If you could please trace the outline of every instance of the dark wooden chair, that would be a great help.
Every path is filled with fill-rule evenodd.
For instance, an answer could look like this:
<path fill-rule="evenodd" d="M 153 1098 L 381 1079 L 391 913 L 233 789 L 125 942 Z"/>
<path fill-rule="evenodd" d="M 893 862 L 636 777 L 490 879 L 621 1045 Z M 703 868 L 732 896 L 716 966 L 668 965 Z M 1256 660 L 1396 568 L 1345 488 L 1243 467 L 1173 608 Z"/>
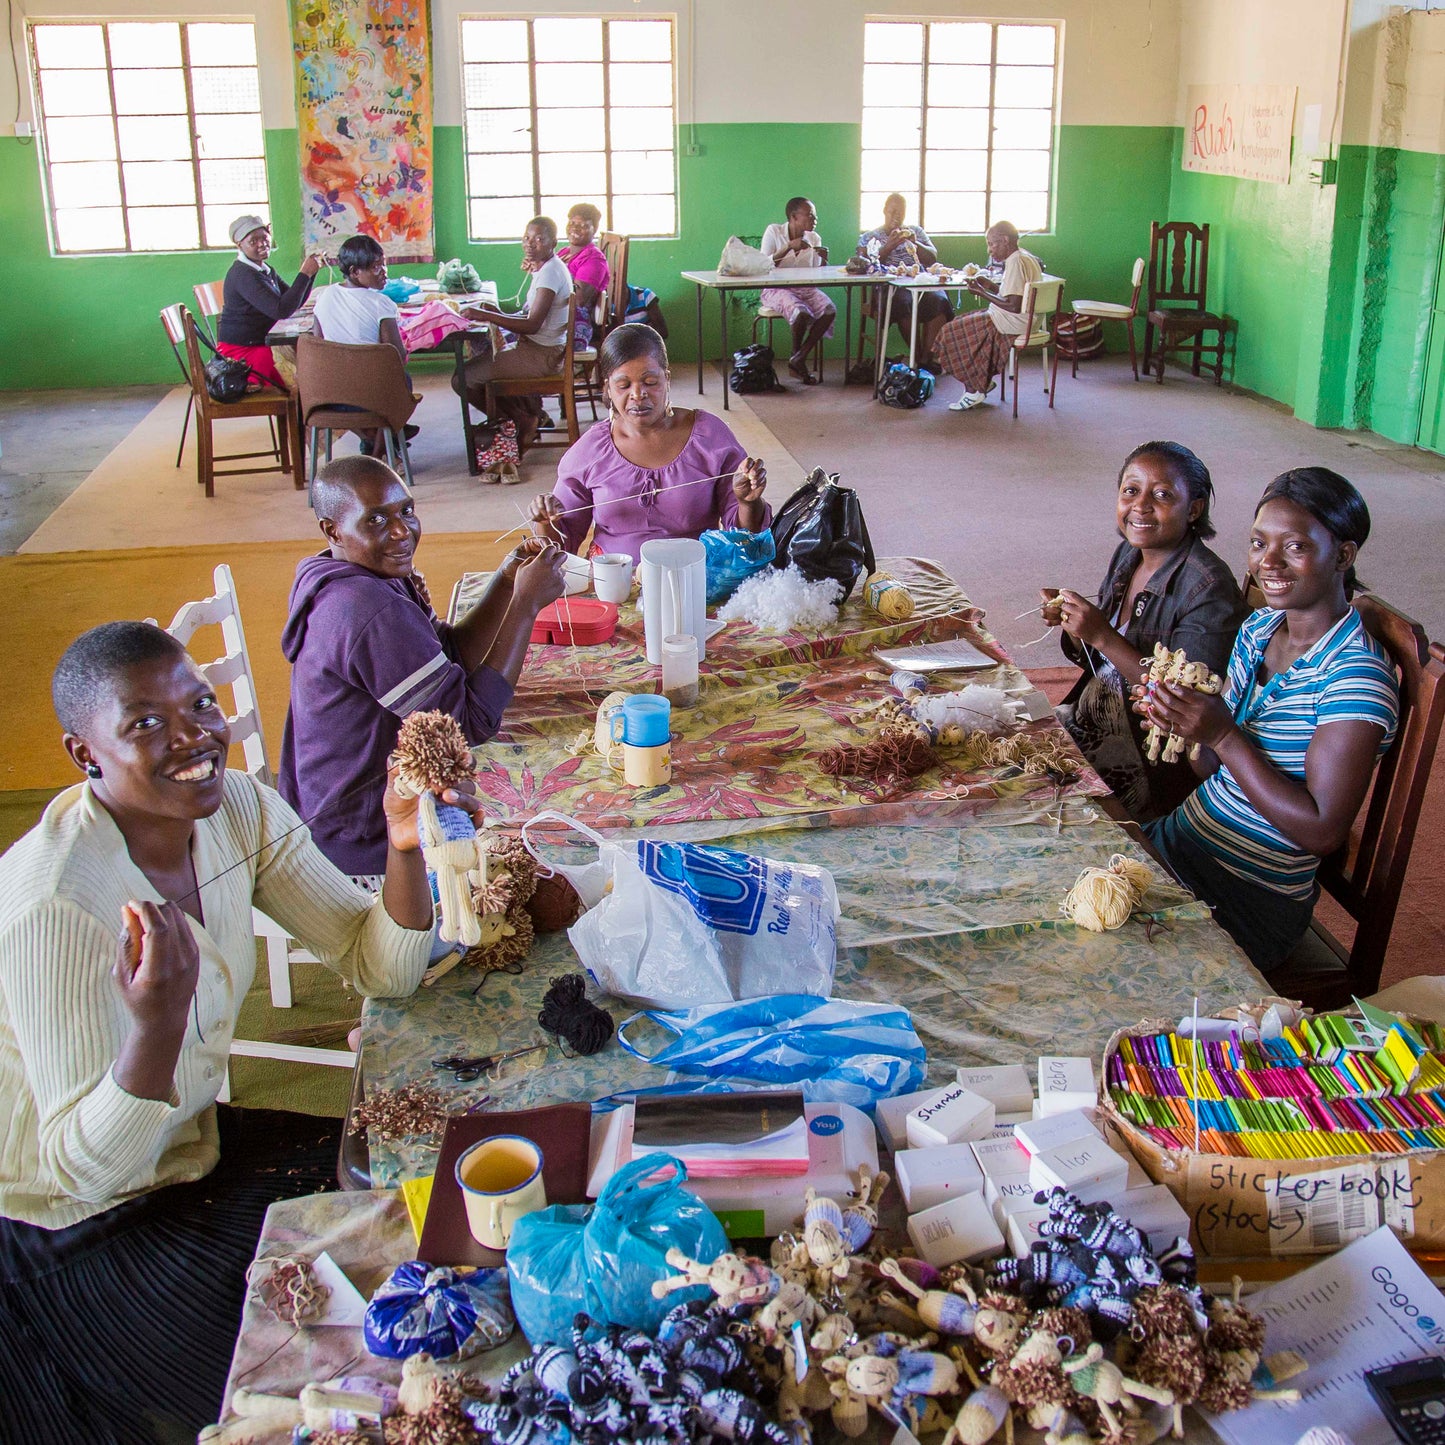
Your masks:
<path fill-rule="evenodd" d="M 1318 875 L 1321 887 L 1356 923 L 1354 942 L 1348 949 L 1318 920 L 1270 985 L 1281 995 L 1300 999 L 1318 1009 L 1338 1007 L 1354 996 L 1366 997 L 1377 989 L 1445 713 L 1445 648 L 1428 640 L 1421 625 L 1374 595 L 1360 594 L 1352 600 L 1366 627 L 1394 662 L 1400 681 L 1400 720 L 1396 739 L 1377 769 L 1370 793 L 1352 837 L 1342 849 L 1322 860 Z"/>
<path fill-rule="evenodd" d="M 187 400 L 175 467 L 180 467 L 191 415 L 195 404 L 194 388 L 188 368 L 185 349 L 185 332 L 182 314 L 184 310 L 183 303 L 175 303 L 160 310 L 160 317 L 168 341 L 179 366 L 187 391 Z"/>
<path fill-rule="evenodd" d="M 1187 222 L 1151 223 L 1144 367 L 1146 374 L 1153 365 L 1157 382 L 1162 384 L 1166 359 L 1171 354 L 1189 354 L 1193 376 L 1199 376 L 1205 355 L 1213 357 L 1209 364 L 1218 385 L 1222 380 L 1227 333 L 1234 325 L 1231 319 L 1207 309 L 1209 225 L 1197 226 Z"/>
<path fill-rule="evenodd" d="M 628 294 L 627 273 L 630 238 L 619 233 L 601 232 L 598 241 L 608 265 L 609 280 L 605 292 L 599 297 L 594 309 L 592 337 L 590 347 L 574 349 L 577 389 L 590 406 L 593 420 L 598 420 L 597 403 L 603 399 L 597 370 L 598 350 L 607 333 L 625 321 Z"/>
<path fill-rule="evenodd" d="M 564 425 L 556 430 L 565 434 L 565 440 L 555 437 L 552 432 L 542 431 L 533 446 L 569 446 L 577 441 L 580 433 L 577 414 L 575 364 L 575 329 L 577 306 L 576 291 L 570 296 L 564 353 L 559 371 L 552 375 L 489 379 L 485 387 L 485 409 L 489 418 L 496 422 L 499 414 L 496 404 L 498 398 L 531 396 L 540 397 L 554 396 L 560 398 Z"/>

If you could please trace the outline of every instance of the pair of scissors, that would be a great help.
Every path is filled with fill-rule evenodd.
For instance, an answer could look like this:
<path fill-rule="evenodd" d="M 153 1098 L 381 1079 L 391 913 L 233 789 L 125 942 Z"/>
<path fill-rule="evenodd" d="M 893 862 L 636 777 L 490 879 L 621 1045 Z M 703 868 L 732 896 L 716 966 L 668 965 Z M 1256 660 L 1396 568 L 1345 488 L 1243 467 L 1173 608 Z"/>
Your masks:
<path fill-rule="evenodd" d="M 432 1068 L 450 1072 L 458 1083 L 473 1083 L 487 1072 L 510 1060 L 550 1047 L 546 1042 L 513 1050 L 480 1056 L 466 1056 L 452 1055 L 432 1060 Z"/>

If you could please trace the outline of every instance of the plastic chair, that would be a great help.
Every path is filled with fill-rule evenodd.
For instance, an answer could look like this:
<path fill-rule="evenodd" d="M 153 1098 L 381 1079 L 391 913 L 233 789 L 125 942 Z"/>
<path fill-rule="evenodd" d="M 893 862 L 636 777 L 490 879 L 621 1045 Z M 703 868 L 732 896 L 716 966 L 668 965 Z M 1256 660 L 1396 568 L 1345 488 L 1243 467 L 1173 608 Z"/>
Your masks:
<path fill-rule="evenodd" d="M 177 451 L 176 468 L 180 467 L 190 419 L 195 403 L 194 390 L 185 355 L 185 333 L 183 317 L 184 307 L 180 302 L 160 310 L 160 319 L 187 389 L 186 405 L 181 436 Z"/>
<path fill-rule="evenodd" d="M 412 478 L 404 427 L 419 403 L 406 378 L 403 361 L 396 349 L 387 343 L 357 344 L 327 341 L 305 333 L 297 338 L 296 366 L 301 428 L 311 436 L 311 474 L 315 476 L 321 432 L 326 434 L 326 460 L 331 460 L 333 435 L 337 431 L 381 431 L 389 465 L 401 471 L 410 487 Z"/>
<path fill-rule="evenodd" d="M 224 305 L 224 280 L 217 280 L 193 285 L 193 293 L 196 301 L 197 313 L 203 322 L 203 329 L 210 340 L 215 344 L 216 338 L 215 319 L 222 313 Z"/>
<path fill-rule="evenodd" d="M 1071 309 L 1075 316 L 1091 317 L 1099 321 L 1118 321 L 1123 324 L 1127 335 L 1132 368 L 1135 381 L 1139 381 L 1139 372 L 1133 327 L 1133 322 L 1138 313 L 1138 305 L 1146 270 L 1146 260 L 1141 257 L 1135 260 L 1131 276 L 1132 294 L 1128 304 L 1083 299 L 1072 302 Z M 1072 376 L 1077 377 L 1078 354 L 1075 348 L 1072 358 Z"/>
<path fill-rule="evenodd" d="M 567 440 L 542 440 L 548 433 L 542 432 L 532 446 L 571 446 L 580 436 L 575 393 L 575 329 L 577 298 L 575 290 L 569 298 L 564 353 L 558 373 L 543 376 L 494 378 L 487 381 L 485 388 L 485 412 L 494 422 L 498 416 L 496 401 L 503 397 L 557 397 L 561 400 Z"/>
<path fill-rule="evenodd" d="M 1020 309 L 1025 318 L 1025 329 L 1011 340 L 1005 376 L 1013 382 L 1013 416 L 1017 419 L 1019 384 L 1017 374 L 1018 358 L 1029 350 L 1039 349 L 1044 376 L 1044 389 L 1049 398 L 1049 408 L 1054 408 L 1058 353 L 1055 334 L 1057 313 L 1061 303 L 1064 279 L 1045 275 L 1039 281 L 1026 283 Z"/>
<path fill-rule="evenodd" d="M 185 645 L 202 626 L 220 626 L 225 653 L 213 662 L 198 665 L 209 683 L 215 688 L 230 687 L 235 711 L 228 719 L 233 744 L 241 744 L 247 773 L 269 787 L 275 783 L 267 758 L 257 695 L 232 575 L 227 564 L 217 564 L 212 575 L 216 591 L 210 598 L 182 605 L 165 630 Z M 266 945 L 271 1002 L 276 1008 L 290 1008 L 293 1002 L 291 963 L 320 961 L 290 940 L 284 928 L 253 907 L 253 929 Z M 235 1039 L 231 1040 L 230 1055 L 353 1068 L 357 1057 L 354 1051 Z M 229 1080 L 220 1095 L 223 1101 L 229 1098 Z"/>
<path fill-rule="evenodd" d="M 1192 374 L 1199 377 L 1204 354 L 1211 354 L 1216 385 L 1221 384 L 1227 333 L 1233 325 L 1232 319 L 1206 310 L 1209 224 L 1198 226 L 1187 222 L 1151 223 L 1144 371 L 1155 366 L 1157 383 L 1162 384 L 1167 355 L 1186 351 L 1192 358 Z M 1203 337 L 1211 332 L 1217 337 L 1213 343 L 1206 343 Z"/>
<path fill-rule="evenodd" d="M 291 474 L 297 489 L 305 487 L 301 461 L 301 441 L 295 395 L 269 387 L 249 393 L 237 402 L 223 403 L 213 400 L 205 386 L 205 376 L 195 320 L 189 311 L 180 304 L 188 376 L 197 419 L 197 482 L 204 485 L 206 497 L 213 497 L 215 478 L 277 471 Z M 273 444 L 270 450 L 224 454 L 215 453 L 213 427 L 217 421 L 261 417 L 282 423 L 273 433 Z M 236 467 L 222 470 L 216 464 L 264 457 L 274 459 L 276 465 Z"/>

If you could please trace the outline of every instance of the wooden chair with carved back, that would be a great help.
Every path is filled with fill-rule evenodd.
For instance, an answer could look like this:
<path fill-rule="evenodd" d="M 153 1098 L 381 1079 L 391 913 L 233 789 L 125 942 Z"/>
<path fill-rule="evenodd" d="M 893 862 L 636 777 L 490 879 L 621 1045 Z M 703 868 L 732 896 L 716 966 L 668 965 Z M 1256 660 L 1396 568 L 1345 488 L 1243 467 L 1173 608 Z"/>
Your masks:
<path fill-rule="evenodd" d="M 1157 382 L 1162 384 L 1166 359 L 1172 354 L 1188 354 L 1193 375 L 1199 376 L 1206 355 L 1217 385 L 1222 381 L 1227 334 L 1233 327 L 1232 319 L 1207 309 L 1208 263 L 1210 226 L 1183 222 L 1151 223 L 1144 363 L 1146 374 L 1153 365 Z"/>

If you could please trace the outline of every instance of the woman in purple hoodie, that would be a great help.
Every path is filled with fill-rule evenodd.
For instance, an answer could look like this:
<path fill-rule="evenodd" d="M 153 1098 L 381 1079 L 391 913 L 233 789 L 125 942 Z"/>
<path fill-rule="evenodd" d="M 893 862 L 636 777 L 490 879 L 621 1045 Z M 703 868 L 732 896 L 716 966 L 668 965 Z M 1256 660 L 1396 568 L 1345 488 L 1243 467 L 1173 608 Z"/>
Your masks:
<path fill-rule="evenodd" d="M 281 645 L 292 666 L 290 705 L 283 738 L 278 790 L 308 823 L 318 848 L 344 873 L 365 878 L 379 873 L 386 855 L 386 827 L 381 807 L 387 760 L 405 717 L 414 711 L 441 710 L 455 716 L 470 743 L 485 742 L 497 732 L 521 670 L 536 614 L 564 592 L 562 552 L 530 540 L 511 552 L 476 605 L 453 626 L 437 620 L 413 560 L 422 531 L 412 495 L 398 476 L 379 459 L 350 456 L 325 465 L 312 484 L 312 503 L 328 549 L 299 563 Z"/>

